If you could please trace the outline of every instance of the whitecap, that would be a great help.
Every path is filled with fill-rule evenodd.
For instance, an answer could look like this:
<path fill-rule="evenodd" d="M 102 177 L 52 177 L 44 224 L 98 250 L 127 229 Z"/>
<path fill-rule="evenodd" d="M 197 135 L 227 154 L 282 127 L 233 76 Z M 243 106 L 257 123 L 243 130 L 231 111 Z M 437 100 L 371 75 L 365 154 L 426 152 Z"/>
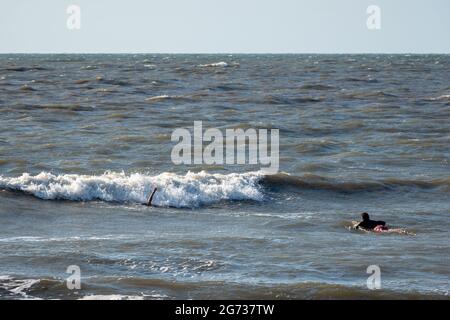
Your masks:
<path fill-rule="evenodd" d="M 202 64 L 198 66 L 200 67 L 227 67 L 229 66 L 228 63 L 222 61 L 220 62 L 213 63 L 207 64 Z"/>
<path fill-rule="evenodd" d="M 433 101 L 439 101 L 450 100 L 450 94 L 443 94 L 445 95 L 441 95 L 437 97 L 434 97 L 428 98 L 428 100 Z"/>
<path fill-rule="evenodd" d="M 20 191 L 31 194 L 41 199 L 50 200 L 59 199 L 77 201 L 85 201 L 100 200 L 109 202 L 134 203 L 146 203 L 149 194 L 155 186 L 159 189 L 155 195 L 154 204 L 159 206 L 184 207 L 196 207 L 207 204 L 211 204 L 226 200 L 247 200 L 262 201 L 264 197 L 259 182 L 265 175 L 261 172 L 238 173 L 224 174 L 213 174 L 204 171 L 197 173 L 189 172 L 184 175 L 166 172 L 154 176 L 137 173 L 129 174 L 114 172 L 107 172 L 101 175 L 57 174 L 42 172 L 34 176 L 27 173 L 17 177 L 6 177 L 0 176 L 0 189 L 8 189 Z"/>

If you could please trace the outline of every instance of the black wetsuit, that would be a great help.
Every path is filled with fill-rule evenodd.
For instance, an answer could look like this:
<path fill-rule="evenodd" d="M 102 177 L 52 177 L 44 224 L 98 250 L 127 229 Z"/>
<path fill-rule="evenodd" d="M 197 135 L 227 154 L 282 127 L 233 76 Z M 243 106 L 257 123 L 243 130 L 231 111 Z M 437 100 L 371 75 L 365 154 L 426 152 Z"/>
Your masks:
<path fill-rule="evenodd" d="M 383 221 L 376 221 L 368 219 L 369 220 L 364 220 L 356 226 L 364 229 L 371 230 L 375 228 L 376 226 L 380 225 L 385 226 L 386 223 Z"/>

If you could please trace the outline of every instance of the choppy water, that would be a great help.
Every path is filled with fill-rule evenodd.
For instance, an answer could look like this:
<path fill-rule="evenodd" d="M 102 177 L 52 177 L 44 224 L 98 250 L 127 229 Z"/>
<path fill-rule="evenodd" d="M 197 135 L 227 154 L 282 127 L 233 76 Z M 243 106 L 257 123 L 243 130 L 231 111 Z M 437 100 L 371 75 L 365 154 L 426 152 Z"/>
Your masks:
<path fill-rule="evenodd" d="M 449 289 L 450 93 L 450 55 L 0 55 L 0 298 L 317 298 L 447 298 Z M 175 166 L 169 158 L 174 143 L 169 140 L 174 128 L 192 128 L 195 119 L 206 128 L 280 128 L 280 174 L 265 177 L 256 166 L 207 165 Z M 416 236 L 352 232 L 345 228 L 365 210 L 392 226 L 405 227 Z M 366 267 L 376 264 L 382 269 L 382 290 L 371 291 L 366 288 Z M 65 284 L 67 266 L 78 265 L 82 273 L 82 291 L 69 291 Z M 141 206 L 154 185 L 160 187 L 154 201 L 159 207 Z"/>

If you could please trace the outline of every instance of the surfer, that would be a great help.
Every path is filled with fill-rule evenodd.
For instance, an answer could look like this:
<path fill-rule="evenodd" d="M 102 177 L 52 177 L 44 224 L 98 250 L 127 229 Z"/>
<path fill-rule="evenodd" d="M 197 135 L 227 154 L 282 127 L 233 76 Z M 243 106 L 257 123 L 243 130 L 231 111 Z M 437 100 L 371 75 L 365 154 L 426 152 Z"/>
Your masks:
<path fill-rule="evenodd" d="M 152 200 L 154 195 L 157 190 L 156 186 L 153 191 L 149 197 L 147 202 L 146 205 L 148 206 L 152 206 Z"/>
<path fill-rule="evenodd" d="M 356 229 L 370 230 L 377 231 L 381 231 L 388 230 L 388 227 L 386 227 L 386 223 L 383 221 L 377 221 L 371 220 L 368 213 L 366 212 L 365 212 L 361 214 L 363 220 L 353 227 Z"/>

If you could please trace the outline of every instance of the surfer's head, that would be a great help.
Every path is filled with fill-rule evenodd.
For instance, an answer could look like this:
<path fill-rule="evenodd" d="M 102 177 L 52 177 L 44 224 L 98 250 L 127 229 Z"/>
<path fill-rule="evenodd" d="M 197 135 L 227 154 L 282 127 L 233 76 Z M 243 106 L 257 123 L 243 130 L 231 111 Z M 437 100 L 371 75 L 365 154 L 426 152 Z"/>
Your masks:
<path fill-rule="evenodd" d="M 369 219 L 369 214 L 366 212 L 365 212 L 361 214 L 363 221 L 369 220 L 370 218 Z"/>

